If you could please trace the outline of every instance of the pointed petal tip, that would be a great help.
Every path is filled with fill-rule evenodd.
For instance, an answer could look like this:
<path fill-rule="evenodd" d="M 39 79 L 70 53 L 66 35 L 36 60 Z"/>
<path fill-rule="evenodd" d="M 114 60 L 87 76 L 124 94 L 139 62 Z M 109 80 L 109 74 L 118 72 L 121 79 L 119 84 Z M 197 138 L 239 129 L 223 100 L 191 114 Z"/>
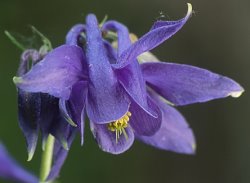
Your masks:
<path fill-rule="evenodd" d="M 72 119 L 68 112 L 66 104 L 66 100 L 64 100 L 60 99 L 59 102 L 59 106 L 60 110 L 62 113 L 64 117 L 64 118 L 71 126 L 76 127 L 77 127 L 77 125 Z"/>
<path fill-rule="evenodd" d="M 234 91 L 229 93 L 228 96 L 230 96 L 234 98 L 237 98 L 241 96 L 245 90 L 242 88 L 242 90 L 238 91 Z"/>
<path fill-rule="evenodd" d="M 195 152 L 197 147 L 196 144 L 197 143 L 194 143 L 192 144 L 192 148 Z"/>
<path fill-rule="evenodd" d="M 82 148 L 84 144 L 84 143 L 81 139 L 81 143 L 80 144 Z"/>
<path fill-rule="evenodd" d="M 13 79 L 14 84 L 18 84 L 23 82 L 23 81 L 22 77 L 20 77 L 14 76 Z"/>
<path fill-rule="evenodd" d="M 172 151 L 179 154 L 190 155 L 196 155 L 197 146 L 195 141 L 193 142 L 189 142 L 191 143 L 186 144 L 186 146 L 178 147 L 181 148 L 177 151 Z M 194 138 L 193 140 L 195 140 Z"/>
<path fill-rule="evenodd" d="M 194 143 L 190 146 L 192 147 L 192 152 L 188 153 L 191 155 L 195 155 L 196 153 L 197 146 L 196 143 Z"/>
<path fill-rule="evenodd" d="M 47 138 L 48 137 L 43 137 L 42 142 L 42 150 L 44 153 L 46 144 Z"/>
<path fill-rule="evenodd" d="M 186 145 L 188 146 L 180 148 L 178 151 L 173 151 L 173 152 L 186 155 L 196 155 L 196 151 L 197 147 L 195 142 L 191 143 Z"/>
<path fill-rule="evenodd" d="M 66 139 L 61 139 L 61 144 L 63 148 L 67 151 L 69 150 L 68 141 L 67 143 Z"/>
<path fill-rule="evenodd" d="M 69 117 L 64 118 L 66 119 L 66 120 L 71 126 L 75 127 L 79 126 Z"/>
<path fill-rule="evenodd" d="M 33 159 L 33 155 L 28 155 L 27 162 L 29 162 Z"/>
<path fill-rule="evenodd" d="M 191 3 L 187 3 L 188 8 L 187 15 L 188 16 L 190 16 L 192 13 L 192 4 Z"/>
<path fill-rule="evenodd" d="M 28 152 L 28 156 L 27 161 L 30 162 L 33 158 L 35 150 L 36 149 L 33 149 Z"/>

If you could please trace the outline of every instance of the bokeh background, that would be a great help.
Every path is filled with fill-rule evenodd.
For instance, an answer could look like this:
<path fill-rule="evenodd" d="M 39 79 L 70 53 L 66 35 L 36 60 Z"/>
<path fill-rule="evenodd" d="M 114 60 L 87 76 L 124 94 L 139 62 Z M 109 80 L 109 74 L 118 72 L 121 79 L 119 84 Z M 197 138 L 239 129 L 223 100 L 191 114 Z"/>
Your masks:
<path fill-rule="evenodd" d="M 197 154 L 192 156 L 177 154 L 158 150 L 138 142 L 134 143 L 133 147 L 127 152 L 118 156 L 111 155 L 101 151 L 96 144 L 87 125 L 84 146 L 81 148 L 78 136 L 70 151 L 69 156 L 62 170 L 60 179 L 62 183 L 72 182 L 79 183 L 83 182 L 122 183 L 132 182 L 141 183 L 163 182 L 170 183 L 250 183 L 250 94 L 250 0 L 212 0 L 208 1 L 194 0 L 189 0 L 195 12 L 184 28 L 173 37 L 153 51 L 161 60 L 189 64 L 205 68 L 230 77 L 242 84 L 246 91 L 243 96 L 237 99 L 229 98 L 221 100 L 217 100 L 202 104 L 197 104 L 178 108 L 184 115 L 193 129 L 197 140 Z M 107 13 L 111 19 L 115 19 L 127 25 L 131 31 L 140 36 L 147 32 L 154 21 L 165 14 L 165 20 L 182 18 L 187 12 L 186 0 L 109 0 L 105 1 L 99 0 L 44 0 L 40 1 L 28 0 L 0 0 L 0 7 L 0 124 L 0 139 L 8 148 L 10 153 L 16 158 L 19 163 L 38 174 L 41 150 L 40 145 L 32 162 L 26 162 L 26 156 L 25 142 L 17 123 L 16 89 L 12 81 L 17 69 L 21 52 L 7 39 L 2 31 L 7 30 L 29 35 L 30 31 L 27 25 L 33 25 L 49 37 L 55 47 L 64 42 L 65 36 L 70 27 L 76 23 L 83 22 L 86 14 L 92 12 L 101 20 Z"/>

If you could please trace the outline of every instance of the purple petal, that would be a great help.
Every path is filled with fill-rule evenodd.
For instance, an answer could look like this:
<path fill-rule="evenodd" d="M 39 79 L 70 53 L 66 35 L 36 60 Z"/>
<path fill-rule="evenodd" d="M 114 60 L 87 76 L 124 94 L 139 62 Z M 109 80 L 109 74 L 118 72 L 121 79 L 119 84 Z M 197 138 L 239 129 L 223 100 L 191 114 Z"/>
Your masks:
<path fill-rule="evenodd" d="M 29 162 L 32 158 L 34 154 L 36 147 L 38 138 L 39 128 L 38 126 L 40 118 L 41 112 L 40 107 L 41 109 L 41 98 L 40 93 L 32 93 L 26 92 L 20 89 L 16 89 L 18 90 L 18 119 L 19 125 L 26 139 L 28 154 L 28 160 Z M 32 49 L 28 49 L 23 52 L 21 58 L 20 63 L 17 74 L 18 76 L 22 76 L 28 72 L 30 66 L 30 62 L 32 62 L 31 64 L 33 65 L 37 63 L 41 58 L 42 57 L 37 50 Z"/>
<path fill-rule="evenodd" d="M 65 119 L 62 115 L 58 114 L 55 114 L 58 116 L 55 116 L 54 120 L 50 128 L 50 134 L 51 134 L 57 139 L 59 143 L 60 142 L 62 147 L 66 150 L 69 150 L 68 136 L 70 128 L 70 127 L 74 128 L 76 127 L 72 127 Z"/>
<path fill-rule="evenodd" d="M 83 146 L 84 140 L 84 115 L 85 106 L 87 91 L 87 82 L 82 81 L 77 83 L 73 86 L 71 95 L 69 101 L 67 101 L 68 106 L 66 110 L 68 111 L 66 111 L 68 118 L 72 119 L 72 121 L 75 121 L 81 133 L 81 143 Z"/>
<path fill-rule="evenodd" d="M 66 37 L 66 44 L 71 45 L 76 45 L 76 46 L 78 45 L 79 47 L 80 43 L 79 40 L 81 36 L 81 32 L 82 34 L 85 30 L 85 25 L 81 24 L 76 24 L 78 25 L 73 26 L 67 34 Z"/>
<path fill-rule="evenodd" d="M 72 130 L 71 127 L 74 128 L 66 120 L 76 121 L 77 126 L 78 125 L 79 129 L 81 132 L 82 139 L 82 143 L 83 145 L 83 141 L 84 119 L 84 112 L 87 89 L 87 82 L 83 81 L 80 81 L 75 84 L 72 88 L 71 96 L 70 96 L 69 100 L 65 102 L 65 101 L 61 99 L 60 102 L 59 107 L 60 105 L 60 111 L 58 108 L 58 103 L 55 103 L 57 108 L 56 107 L 57 111 L 53 112 L 54 115 L 53 122 L 50 127 L 50 133 L 55 136 L 56 139 L 61 143 L 64 148 L 64 149 L 68 150 L 69 146 L 68 137 Z"/>
<path fill-rule="evenodd" d="M 185 17 L 181 19 L 176 21 L 167 21 L 159 20 L 154 23 L 150 30 L 152 30 L 162 27 L 166 26 L 177 25 L 184 21 L 185 21 L 186 17 Z"/>
<path fill-rule="evenodd" d="M 58 177 L 61 169 L 66 159 L 68 154 L 68 150 L 65 150 L 61 145 L 59 141 L 56 141 L 54 148 L 53 159 L 53 164 L 51 170 L 47 179 L 49 181 L 51 181 Z M 76 128 L 72 127 L 68 124 L 67 135 L 67 140 L 69 149 L 75 137 L 76 132 Z"/>
<path fill-rule="evenodd" d="M 175 109 L 162 101 L 158 98 L 155 97 L 155 101 L 161 109 L 162 113 L 162 122 L 160 130 L 159 130 L 152 136 L 141 136 L 136 134 L 136 138 L 144 142 L 145 143 L 153 146 L 160 149 L 172 151 L 179 153 L 190 154 L 194 154 L 195 152 L 195 139 L 192 131 L 186 121 L 180 113 Z"/>
<path fill-rule="evenodd" d="M 148 97 L 147 100 L 148 104 L 152 110 L 153 109 L 156 112 L 157 116 L 158 117 L 154 117 L 145 112 L 141 107 L 136 104 L 137 103 L 132 102 L 129 111 L 130 109 L 131 114 L 132 114 L 129 121 L 131 126 L 135 132 L 139 135 L 143 135 L 150 136 L 155 134 L 159 129 L 161 125 L 161 123 L 162 117 L 161 112 L 157 105 Z"/>
<path fill-rule="evenodd" d="M 44 141 L 44 143 L 47 138 L 48 135 L 51 134 L 59 141 L 60 141 L 62 146 L 66 149 L 68 149 L 67 136 L 68 123 L 60 112 L 59 107 L 59 99 L 54 97 L 47 94 L 42 94 L 41 92 L 41 99 L 40 118 L 39 123 L 38 123 L 41 130 L 42 136 Z"/>
<path fill-rule="evenodd" d="M 121 55 L 119 63 L 121 63 L 118 67 L 125 67 L 130 62 L 134 61 L 135 58 L 144 52 L 151 50 L 159 45 L 163 42 L 168 39 L 181 29 L 191 15 L 192 13 L 192 8 L 191 4 L 188 4 L 188 11 L 186 17 L 182 19 L 174 24 L 166 24 L 163 26 L 155 26 L 155 28 L 151 30 L 137 41 L 130 47 L 125 51 Z"/>
<path fill-rule="evenodd" d="M 21 167 L 11 158 L 6 150 L 2 144 L 0 144 L 0 177 L 5 179 L 15 181 L 21 183 L 37 183 L 39 182 L 37 178 L 30 173 L 25 170 Z"/>
<path fill-rule="evenodd" d="M 141 66 L 144 77 L 149 86 L 159 94 L 165 98 L 169 101 L 176 105 L 185 105 L 198 102 L 205 102 L 214 99 L 221 98 L 229 96 L 238 97 L 244 91 L 242 87 L 237 83 L 229 78 L 213 73 L 207 70 L 191 66 L 179 64 L 167 63 L 145 63 L 141 65 Z"/>
<path fill-rule="evenodd" d="M 86 54 L 89 67 L 89 79 L 88 94 L 86 106 L 87 113 L 90 120 L 96 123 L 105 123 L 109 122 L 114 121 L 122 117 L 128 110 L 130 103 L 124 90 L 120 85 L 112 69 L 109 61 L 106 52 L 99 27 L 95 16 L 91 14 L 87 16 L 86 23 L 87 46 L 86 50 Z"/>
<path fill-rule="evenodd" d="M 39 127 L 40 127 L 43 138 L 46 138 L 49 133 L 51 133 L 52 130 L 53 132 L 54 125 L 58 123 L 58 116 L 60 116 L 60 114 L 58 104 L 59 99 L 52 96 L 44 93 L 40 93 L 40 98 L 41 102 L 40 109 L 40 118 L 38 122 Z"/>
<path fill-rule="evenodd" d="M 31 93 L 25 92 L 19 89 L 18 92 L 18 119 L 19 125 L 26 139 L 28 154 L 28 160 L 29 162 L 32 158 L 34 154 L 36 148 L 38 137 L 38 125 L 40 118 L 40 112 L 41 102 L 40 93 Z"/>
<path fill-rule="evenodd" d="M 39 92 L 48 93 L 53 96 L 65 99 L 69 98 L 72 85 L 78 81 L 83 80 L 84 76 L 83 65 L 84 57 L 83 52 L 78 46 L 73 46 L 63 45 L 50 52 L 45 58 L 34 66 L 32 68 L 29 72 L 21 77 L 14 77 L 14 81 L 18 87 L 25 91 L 32 92 Z"/>
<path fill-rule="evenodd" d="M 116 64 L 117 60 L 117 52 L 108 41 L 104 41 L 104 45 L 106 50 L 106 53 L 110 63 L 112 64 Z"/>
<path fill-rule="evenodd" d="M 121 134 L 120 138 L 116 141 L 116 133 L 109 130 L 108 129 L 107 124 L 96 124 L 92 122 L 90 122 L 90 127 L 95 139 L 97 142 L 99 146 L 103 151 L 113 154 L 119 154 L 124 152 L 130 148 L 133 143 L 134 139 L 134 133 L 131 127 L 129 126 L 125 129 L 128 137 L 128 139 L 125 138 L 124 134 Z"/>
<path fill-rule="evenodd" d="M 140 67 L 138 62 L 136 61 L 131 63 L 126 67 L 121 69 L 117 69 L 114 67 L 120 82 L 126 91 L 133 99 L 139 105 L 147 112 L 152 116 L 156 116 L 156 115 L 148 106 L 147 102 L 146 87 L 145 82 L 142 76 Z M 108 30 L 117 31 L 118 35 L 118 49 L 119 55 L 131 45 L 131 43 L 128 30 L 125 26 L 115 21 L 108 21 L 103 25 L 103 29 L 107 31 Z"/>
<path fill-rule="evenodd" d="M 155 111 L 149 107 L 147 101 L 146 84 L 143 77 L 139 63 L 136 61 L 135 61 L 123 68 L 119 69 L 115 69 L 116 72 L 118 77 L 121 84 L 124 88 L 125 90 L 136 103 L 146 112 L 153 117 L 157 117 L 157 115 Z"/>
<path fill-rule="evenodd" d="M 131 41 L 129 36 L 129 32 L 126 26 L 116 21 L 107 21 L 102 27 L 104 31 L 116 31 L 118 35 L 118 55 L 120 56 L 124 50 L 125 51 L 131 44 Z"/>
<path fill-rule="evenodd" d="M 69 108 L 69 104 L 68 100 L 66 100 L 60 99 L 59 102 L 59 107 L 62 115 L 68 123 L 75 127 L 76 127 L 78 126 L 75 121 L 74 122 L 71 116 L 71 114 Z"/>

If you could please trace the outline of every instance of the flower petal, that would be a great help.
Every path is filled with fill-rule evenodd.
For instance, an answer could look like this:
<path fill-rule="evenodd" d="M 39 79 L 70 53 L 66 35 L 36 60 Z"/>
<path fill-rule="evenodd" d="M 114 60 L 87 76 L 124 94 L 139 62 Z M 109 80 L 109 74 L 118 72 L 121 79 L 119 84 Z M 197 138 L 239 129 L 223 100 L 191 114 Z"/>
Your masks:
<path fill-rule="evenodd" d="M 66 100 L 60 99 L 59 102 L 59 107 L 62 115 L 68 123 L 75 127 L 76 127 L 78 126 L 75 121 L 74 122 L 71 116 L 69 108 L 69 104 L 68 100 Z"/>
<path fill-rule="evenodd" d="M 53 132 L 54 125 L 58 123 L 58 118 L 60 115 L 58 104 L 59 99 L 52 96 L 44 93 L 40 93 L 40 98 L 41 102 L 40 109 L 40 118 L 38 124 L 41 130 L 41 131 L 43 138 L 46 138 L 49 133 L 51 133 L 52 130 Z"/>
<path fill-rule="evenodd" d="M 116 141 L 116 133 L 109 130 L 108 129 L 107 124 L 96 124 L 92 122 L 90 122 L 90 127 L 94 137 L 98 144 L 101 149 L 106 152 L 113 154 L 119 154 L 124 152 L 130 148 L 133 143 L 134 139 L 134 134 L 132 128 L 129 126 L 125 129 L 128 137 L 128 139 L 125 138 L 124 134 L 121 134 L 120 138 Z"/>
<path fill-rule="evenodd" d="M 65 148 L 66 149 L 68 149 L 67 134 L 68 123 L 65 118 L 62 114 L 59 109 L 59 99 L 47 94 L 41 93 L 40 94 L 41 99 L 40 114 L 40 118 L 38 124 L 41 130 L 43 142 L 44 144 L 49 134 L 52 134 L 57 140 L 61 142 L 61 146 Z"/>
<path fill-rule="evenodd" d="M 172 151 L 179 153 L 190 154 L 194 154 L 196 145 L 195 144 L 195 139 L 192 131 L 186 121 L 180 113 L 175 109 L 162 101 L 160 101 L 160 99 L 155 97 L 154 101 L 157 103 L 160 108 L 162 112 L 162 121 L 161 128 L 152 136 L 141 136 L 136 133 L 136 138 L 144 142 L 145 143 L 153 146 L 160 149 Z"/>
<path fill-rule="evenodd" d="M 116 64 L 117 60 L 117 52 L 108 41 L 104 41 L 104 44 L 106 51 L 107 56 L 109 60 L 110 64 Z"/>
<path fill-rule="evenodd" d="M 34 66 L 32 68 L 29 72 L 21 77 L 14 77 L 14 81 L 17 86 L 25 91 L 32 92 L 39 92 L 48 93 L 53 96 L 65 99 L 69 98 L 72 85 L 78 81 L 84 79 L 84 73 L 83 66 L 84 56 L 82 50 L 76 46 L 71 46 L 65 45 L 59 47 L 52 51 L 41 61 Z"/>
<path fill-rule="evenodd" d="M 78 25 L 73 26 L 67 34 L 66 37 L 66 44 L 70 45 L 74 45 L 79 46 L 79 39 L 81 36 L 81 32 L 82 34 L 85 30 L 85 25 L 81 24 L 76 24 Z"/>
<path fill-rule="evenodd" d="M 69 146 L 68 137 L 72 130 L 71 127 L 74 129 L 78 129 L 73 125 L 66 121 L 75 121 L 81 133 L 81 140 L 83 145 L 84 125 L 84 113 L 85 105 L 87 90 L 87 82 L 83 81 L 80 81 L 75 84 L 72 88 L 71 96 L 70 97 L 68 101 L 64 101 L 63 99 L 60 99 L 59 106 L 58 108 L 58 103 L 59 102 L 55 103 L 55 107 L 56 111 L 52 112 L 54 110 L 50 110 L 53 114 L 54 117 L 50 126 L 50 130 L 49 133 L 51 133 L 61 144 L 64 148 L 65 150 L 69 150 Z M 74 122 L 71 123 L 75 124 Z"/>
<path fill-rule="evenodd" d="M 6 150 L 2 144 L 0 142 L 0 177 L 5 179 L 15 181 L 21 183 L 37 183 L 39 182 L 37 178 L 30 173 L 25 170 L 21 167 L 11 158 Z"/>
<path fill-rule="evenodd" d="M 89 79 L 88 94 L 86 106 L 87 113 L 90 120 L 96 123 L 105 123 L 109 122 L 114 121 L 122 117 L 128 110 L 130 103 L 124 90 L 120 85 L 111 67 L 102 38 L 101 33 L 99 29 L 97 21 L 95 16 L 91 14 L 87 16 L 86 23 L 86 29 L 87 43 L 86 54 L 87 60 L 89 67 Z"/>
<path fill-rule="evenodd" d="M 18 89 L 18 119 L 19 125 L 26 139 L 28 154 L 28 160 L 29 162 L 32 158 L 34 154 L 36 148 L 38 137 L 38 125 L 40 118 L 40 112 L 41 102 L 40 93 L 29 93 L 22 90 Z"/>
<path fill-rule="evenodd" d="M 64 114 L 64 115 L 68 121 L 74 124 L 76 123 L 81 133 L 81 143 L 83 146 L 84 140 L 84 116 L 85 106 L 87 91 L 87 82 L 83 81 L 77 83 L 73 86 L 70 98 L 68 101 L 61 101 L 60 104 L 61 107 L 60 107 Z M 64 102 L 64 106 L 63 104 Z"/>
<path fill-rule="evenodd" d="M 155 111 L 149 107 L 147 101 L 146 84 L 143 77 L 139 63 L 136 61 L 135 61 L 123 68 L 119 69 L 115 69 L 116 72 L 118 77 L 121 84 L 124 88 L 125 90 L 136 103 L 146 112 L 153 117 L 157 118 L 157 115 Z"/>
<path fill-rule="evenodd" d="M 63 165 L 65 160 L 66 160 L 68 154 L 68 150 L 64 150 L 66 149 L 62 147 L 59 141 L 56 141 L 54 148 L 53 157 L 53 164 L 50 172 L 48 176 L 47 181 L 51 181 L 58 177 L 61 169 Z M 73 127 L 68 124 L 67 127 L 67 140 L 69 149 L 75 137 L 77 130 L 77 129 Z"/>
<path fill-rule="evenodd" d="M 70 127 L 75 128 L 77 127 L 72 127 L 65 119 L 62 115 L 57 115 L 54 119 L 54 120 L 50 128 L 50 134 L 51 134 L 62 144 L 60 144 L 65 150 L 69 150 L 68 135 L 70 128 Z"/>
<path fill-rule="evenodd" d="M 176 105 L 185 105 L 198 102 L 205 102 L 213 99 L 222 98 L 229 96 L 238 97 L 244 90 L 240 85 L 231 79 L 211 72 L 207 70 L 192 66 L 170 63 L 145 63 L 141 65 L 141 66 L 144 77 L 149 86 L 155 91 L 169 101 Z"/>
<path fill-rule="evenodd" d="M 118 35 L 118 55 L 120 56 L 124 50 L 125 51 L 131 44 L 131 41 L 129 37 L 129 32 L 126 26 L 116 21 L 107 21 L 102 27 L 104 31 L 116 31 Z"/>
<path fill-rule="evenodd" d="M 155 134 L 159 129 L 161 125 L 162 117 L 161 112 L 157 105 L 148 97 L 147 100 L 148 104 L 152 110 L 153 109 L 156 112 L 157 116 L 158 117 L 154 117 L 145 112 L 143 109 L 134 102 L 131 103 L 130 109 L 129 109 L 132 114 L 130 118 L 129 122 L 134 131 L 139 135 L 143 135 L 150 136 Z"/>
<path fill-rule="evenodd" d="M 117 69 L 115 64 L 112 65 L 117 75 L 120 82 L 126 91 L 138 105 L 139 105 L 147 112 L 151 115 L 156 117 L 156 114 L 148 107 L 147 100 L 146 87 L 145 82 L 142 76 L 140 67 L 139 62 L 135 61 L 126 66 L 125 68 Z M 118 35 L 118 51 L 119 55 L 131 45 L 131 42 L 129 34 L 127 27 L 115 21 L 107 21 L 103 26 L 104 31 L 110 31 L 108 30 L 117 31 Z M 118 59 L 118 63 L 119 65 L 119 61 Z"/>
<path fill-rule="evenodd" d="M 115 67 L 124 67 L 131 62 L 141 54 L 147 51 L 151 50 L 172 36 L 177 32 L 179 31 L 189 18 L 191 16 L 192 12 L 192 8 L 191 4 L 188 4 L 188 11 L 186 17 L 178 21 L 174 24 L 166 24 L 163 26 L 155 26 L 155 28 L 151 30 L 137 41 L 125 51 L 122 54 L 119 61 L 120 65 Z"/>

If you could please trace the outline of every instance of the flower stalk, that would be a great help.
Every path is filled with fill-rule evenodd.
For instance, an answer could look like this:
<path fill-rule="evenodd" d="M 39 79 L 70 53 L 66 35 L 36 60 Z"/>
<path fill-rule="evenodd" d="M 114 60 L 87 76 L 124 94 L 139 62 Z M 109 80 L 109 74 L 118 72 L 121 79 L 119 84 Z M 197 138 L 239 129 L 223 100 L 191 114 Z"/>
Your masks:
<path fill-rule="evenodd" d="M 43 151 L 41 163 L 40 176 L 40 183 L 45 183 L 51 169 L 52 162 L 53 158 L 53 152 L 55 139 L 54 138 L 52 135 L 49 135 L 46 142 L 44 151 Z"/>

